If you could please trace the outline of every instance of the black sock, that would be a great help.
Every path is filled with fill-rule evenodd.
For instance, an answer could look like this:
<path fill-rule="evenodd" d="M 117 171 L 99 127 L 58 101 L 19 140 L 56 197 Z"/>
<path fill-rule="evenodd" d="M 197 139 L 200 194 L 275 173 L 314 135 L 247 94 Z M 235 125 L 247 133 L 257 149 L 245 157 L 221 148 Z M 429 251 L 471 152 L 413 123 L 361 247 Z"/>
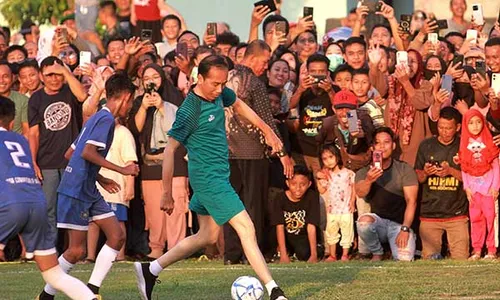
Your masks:
<path fill-rule="evenodd" d="M 39 294 L 39 299 L 42 300 L 54 300 L 54 295 L 51 295 L 45 292 L 45 291 L 44 289 L 40 295 Z"/>
<path fill-rule="evenodd" d="M 96 295 L 99 294 L 99 288 L 101 287 L 98 287 L 89 283 L 87 285 L 90 290 Z"/>

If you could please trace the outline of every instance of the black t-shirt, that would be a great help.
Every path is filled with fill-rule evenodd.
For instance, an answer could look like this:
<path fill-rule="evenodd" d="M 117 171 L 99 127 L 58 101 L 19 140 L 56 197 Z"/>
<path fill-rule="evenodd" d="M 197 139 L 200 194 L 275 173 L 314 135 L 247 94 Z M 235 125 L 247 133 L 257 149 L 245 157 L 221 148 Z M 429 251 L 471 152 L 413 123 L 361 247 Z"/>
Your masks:
<path fill-rule="evenodd" d="M 315 191 L 309 189 L 304 195 L 302 199 L 298 202 L 292 202 L 287 196 L 285 191 L 277 197 L 272 214 L 272 226 L 281 225 L 285 225 L 285 234 L 291 236 L 307 235 L 307 224 L 311 224 L 319 227 L 320 214 L 319 203 L 319 194 Z"/>
<path fill-rule="evenodd" d="M 441 219 L 467 215 L 468 202 L 464 192 L 462 182 L 452 176 L 442 177 L 431 175 L 422 185 L 422 194 L 421 201 L 420 216 L 424 218 L 434 218 Z M 451 168 L 460 170 L 460 167 L 453 162 L 453 158 L 458 152 L 460 144 L 460 138 L 456 137 L 454 141 L 449 145 L 445 145 L 439 142 L 437 137 L 432 137 L 423 141 L 420 145 L 417 154 L 415 169 L 423 171 L 425 163 L 433 161 L 440 163 L 444 161 L 448 162 Z"/>
<path fill-rule="evenodd" d="M 299 123 L 299 129 L 297 133 L 298 151 L 300 153 L 309 156 L 318 157 L 318 146 L 315 139 L 318 134 L 324 119 L 334 114 L 330 98 L 327 93 L 323 93 L 320 95 L 315 95 L 310 88 L 303 93 L 300 99 L 299 106 L 300 116 Z"/>
<path fill-rule="evenodd" d="M 372 185 L 369 194 L 364 198 L 371 206 L 371 212 L 374 213 L 380 217 L 386 219 L 402 224 L 404 219 L 404 215 L 406 208 L 406 201 L 404 195 L 403 187 L 408 186 L 418 186 L 418 181 L 417 176 L 414 170 L 411 166 L 404 162 L 393 159 L 390 167 L 384 170 L 383 175 L 376 180 Z M 359 170 L 356 174 L 355 182 L 358 182 L 365 179 L 370 166 L 368 166 Z"/>
<path fill-rule="evenodd" d="M 37 156 L 37 164 L 42 169 L 57 169 L 66 167 L 67 161 L 64 157 L 64 154 L 77 137 L 81 129 L 82 123 L 82 105 L 72 93 L 68 85 L 65 84 L 57 94 L 53 95 L 48 95 L 43 88 L 35 92 L 31 97 L 28 104 L 28 119 L 30 128 L 39 124 L 39 146 Z"/>

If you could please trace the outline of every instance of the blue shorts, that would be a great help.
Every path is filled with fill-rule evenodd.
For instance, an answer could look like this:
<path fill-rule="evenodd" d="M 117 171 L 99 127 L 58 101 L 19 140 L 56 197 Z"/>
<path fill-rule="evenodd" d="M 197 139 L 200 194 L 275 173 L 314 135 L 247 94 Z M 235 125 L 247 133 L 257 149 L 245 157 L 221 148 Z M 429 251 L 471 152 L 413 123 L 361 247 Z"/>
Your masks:
<path fill-rule="evenodd" d="M 49 224 L 47 218 L 47 209 L 45 201 L 35 203 L 16 203 L 8 205 L 4 207 L 0 207 L 0 250 L 3 250 L 7 241 L 19 233 L 25 244 L 27 257 L 38 256 L 43 256 L 56 254 L 55 241 L 49 230 Z"/>
<path fill-rule="evenodd" d="M 106 202 L 108 204 L 115 215 L 120 222 L 126 222 L 128 219 L 128 207 L 122 204 Z"/>
<path fill-rule="evenodd" d="M 106 203 L 102 197 L 98 200 L 94 202 L 83 201 L 60 193 L 58 193 L 57 210 L 57 227 L 60 228 L 83 231 L 87 231 L 88 229 L 89 222 L 109 218 L 115 216 L 110 206 Z"/>

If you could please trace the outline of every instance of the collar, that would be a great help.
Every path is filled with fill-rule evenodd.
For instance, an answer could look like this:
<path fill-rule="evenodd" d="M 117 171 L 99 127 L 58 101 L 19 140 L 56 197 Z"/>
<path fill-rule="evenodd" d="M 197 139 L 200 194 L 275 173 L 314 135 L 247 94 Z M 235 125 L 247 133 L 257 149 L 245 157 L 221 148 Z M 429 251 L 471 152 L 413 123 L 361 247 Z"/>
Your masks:
<path fill-rule="evenodd" d="M 5 128 L 0 126 L 0 131 L 7 131 Z"/>
<path fill-rule="evenodd" d="M 104 107 L 103 105 L 102 110 L 105 110 L 111 113 L 110 109 L 105 106 Z"/>

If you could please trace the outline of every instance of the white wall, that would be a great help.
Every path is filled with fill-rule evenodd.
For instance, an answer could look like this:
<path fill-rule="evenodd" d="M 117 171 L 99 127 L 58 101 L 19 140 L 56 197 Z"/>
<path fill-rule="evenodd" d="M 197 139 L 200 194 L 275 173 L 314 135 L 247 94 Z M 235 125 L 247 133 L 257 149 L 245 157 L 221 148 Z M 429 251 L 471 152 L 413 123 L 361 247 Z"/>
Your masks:
<path fill-rule="evenodd" d="M 436 0 L 432 1 L 428 0 L 415 0 L 415 9 L 421 9 L 427 12 L 432 12 L 436 15 L 438 19 L 451 18 L 452 14 L 449 8 L 449 0 Z M 496 0 L 468 0 L 467 3 L 468 5 L 467 10 L 465 13 L 465 18 L 470 21 L 472 13 L 472 5 L 477 3 L 482 4 L 483 8 L 483 13 L 486 19 L 487 18 L 497 19 L 500 7 L 500 1 Z"/>

